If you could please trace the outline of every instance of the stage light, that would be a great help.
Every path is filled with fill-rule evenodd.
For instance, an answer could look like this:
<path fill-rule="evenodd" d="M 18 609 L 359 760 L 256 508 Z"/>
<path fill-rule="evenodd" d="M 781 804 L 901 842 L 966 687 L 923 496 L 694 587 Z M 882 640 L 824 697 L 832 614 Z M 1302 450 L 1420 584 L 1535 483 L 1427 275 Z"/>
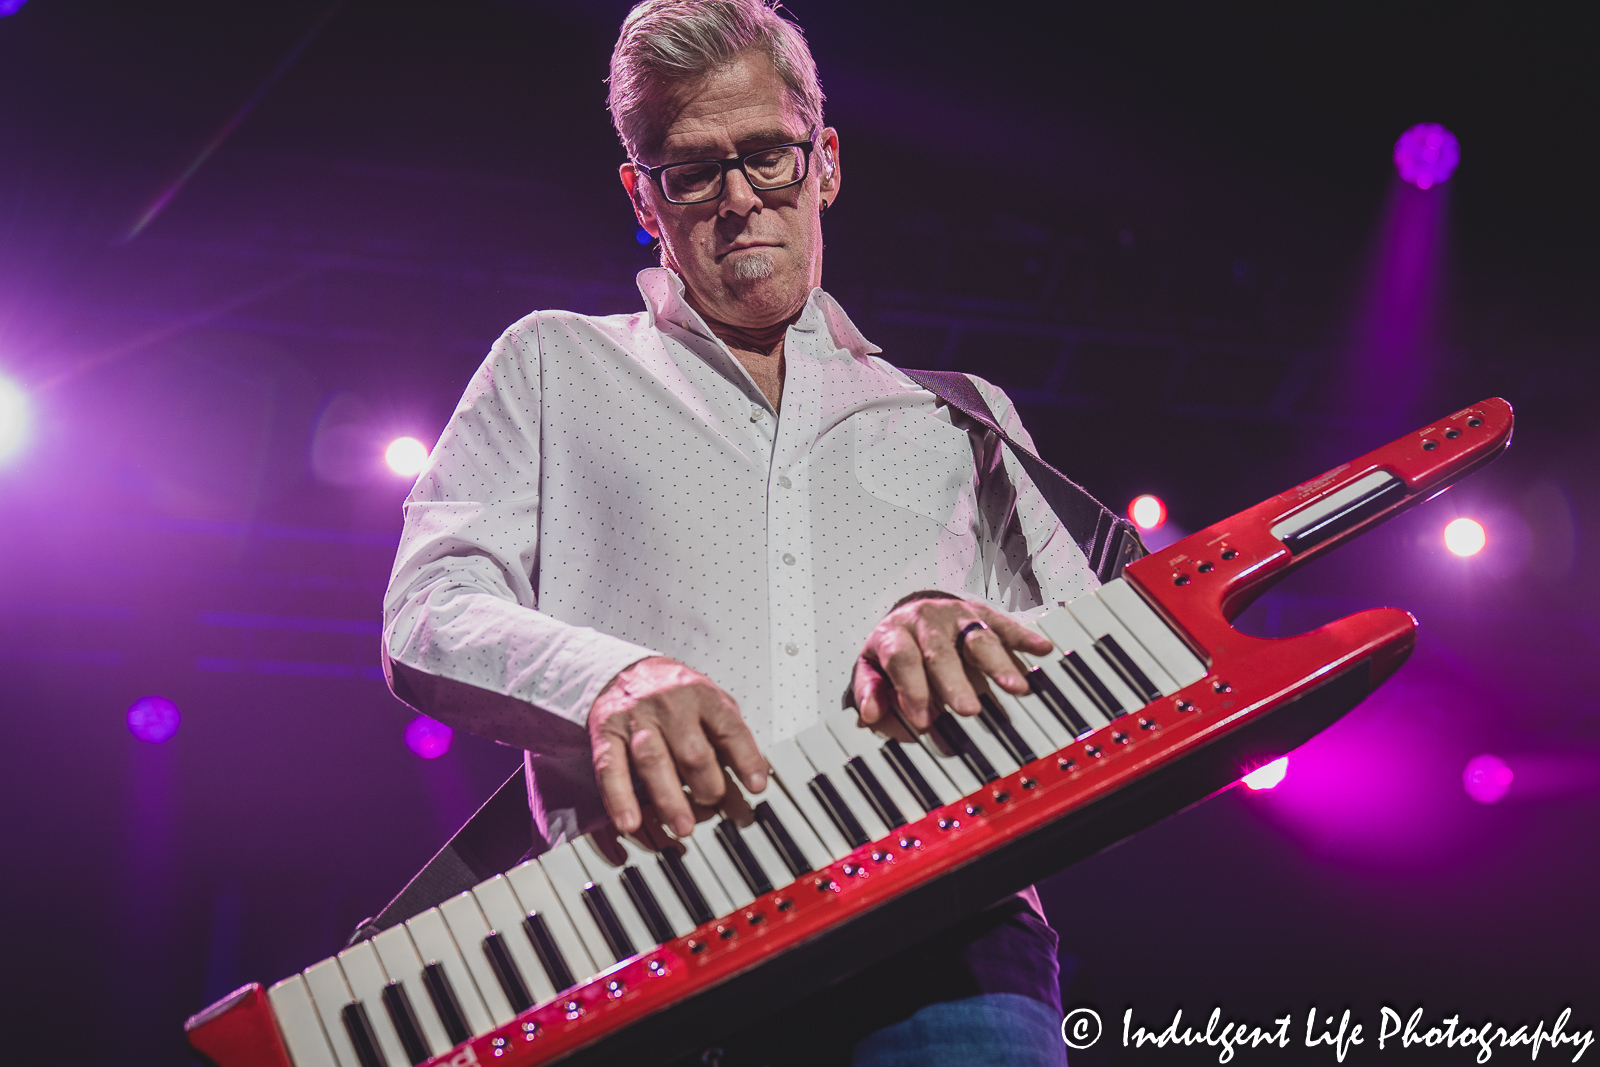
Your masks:
<path fill-rule="evenodd" d="M 0 462 L 19 452 L 26 437 L 29 418 L 27 397 L 19 386 L 5 377 L 0 377 Z"/>
<path fill-rule="evenodd" d="M 170 699 L 157 695 L 148 695 L 137 700 L 127 709 L 126 720 L 130 732 L 140 740 L 155 744 L 165 742 L 175 735 L 181 722 L 181 716 L 177 707 Z"/>
<path fill-rule="evenodd" d="M 654 238 L 647 230 L 640 228 L 636 230 L 635 238 L 638 244 L 642 246 L 648 246 Z"/>
<path fill-rule="evenodd" d="M 429 457 L 429 450 L 422 442 L 412 437 L 401 437 L 390 443 L 385 452 L 385 462 L 395 474 L 406 477 L 414 477 L 423 469 Z"/>
<path fill-rule="evenodd" d="M 1445 546 L 1454 554 L 1461 557 L 1468 557 L 1478 554 L 1486 545 L 1486 532 L 1480 523 L 1468 518 L 1459 518 L 1446 525 L 1444 532 Z"/>
<path fill-rule="evenodd" d="M 1393 160 L 1400 178 L 1422 190 L 1426 190 L 1449 179 L 1457 167 L 1460 156 L 1458 140 L 1448 129 L 1436 123 L 1421 123 L 1406 130 L 1394 145 Z"/>
<path fill-rule="evenodd" d="M 1243 777 L 1242 781 L 1250 789 L 1254 791 L 1272 790 L 1286 778 L 1289 757 L 1285 756 L 1266 764 Z"/>
<path fill-rule="evenodd" d="M 1139 529 L 1148 531 L 1160 528 L 1167 520 L 1167 510 L 1165 504 L 1159 497 L 1149 494 L 1144 494 L 1135 498 L 1128 506 L 1128 515 Z"/>
<path fill-rule="evenodd" d="M 27 0 L 0 0 L 0 17 L 4 17 L 16 14 L 22 7 L 26 4 Z"/>
<path fill-rule="evenodd" d="M 1512 770 L 1502 759 L 1491 754 L 1484 754 L 1473 758 L 1467 763 L 1463 772 L 1463 786 L 1468 795 L 1477 802 L 1484 804 L 1496 803 L 1508 793 L 1514 777 Z"/>
<path fill-rule="evenodd" d="M 421 758 L 430 760 L 443 756 L 449 751 L 453 737 L 453 730 L 448 726 L 424 715 L 419 715 L 406 726 L 404 733 L 405 743 L 412 752 Z"/>

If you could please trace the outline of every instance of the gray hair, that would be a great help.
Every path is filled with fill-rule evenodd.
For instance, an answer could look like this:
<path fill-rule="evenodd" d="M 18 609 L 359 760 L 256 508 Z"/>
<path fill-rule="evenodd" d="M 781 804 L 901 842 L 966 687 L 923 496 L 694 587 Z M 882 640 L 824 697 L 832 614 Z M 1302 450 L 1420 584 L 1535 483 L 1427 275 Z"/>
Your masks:
<path fill-rule="evenodd" d="M 809 128 L 822 128 L 824 97 L 802 28 L 785 16 L 778 0 L 642 0 L 626 16 L 610 62 L 608 108 L 625 149 L 633 160 L 659 147 L 664 135 L 658 106 L 670 82 L 698 77 L 731 63 L 743 50 L 758 49 L 768 56 L 784 84 L 787 100 Z"/>

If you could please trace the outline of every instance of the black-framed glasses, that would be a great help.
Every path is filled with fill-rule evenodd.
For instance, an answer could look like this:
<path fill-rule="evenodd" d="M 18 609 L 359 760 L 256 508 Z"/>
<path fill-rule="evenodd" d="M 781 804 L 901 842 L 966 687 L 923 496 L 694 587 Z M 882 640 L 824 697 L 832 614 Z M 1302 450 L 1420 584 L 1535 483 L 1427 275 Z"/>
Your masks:
<path fill-rule="evenodd" d="M 634 165 L 656 184 L 669 203 L 683 205 L 712 201 L 722 196 L 728 170 L 739 169 L 753 189 L 759 192 L 770 192 L 799 184 L 807 178 L 814 141 L 809 139 L 759 149 L 735 158 L 678 162 L 651 167 L 636 161 Z"/>

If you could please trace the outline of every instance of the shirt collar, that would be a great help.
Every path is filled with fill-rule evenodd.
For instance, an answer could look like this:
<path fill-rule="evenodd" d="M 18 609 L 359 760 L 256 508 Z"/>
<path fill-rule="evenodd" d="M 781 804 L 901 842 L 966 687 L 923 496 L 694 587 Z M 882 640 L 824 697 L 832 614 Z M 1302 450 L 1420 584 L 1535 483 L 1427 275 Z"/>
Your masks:
<path fill-rule="evenodd" d="M 643 270 L 637 275 L 637 284 L 652 319 L 668 322 L 690 332 L 720 343 L 703 319 L 686 301 L 684 283 L 679 275 L 667 268 L 656 267 Z M 883 351 L 864 337 L 837 301 L 818 286 L 811 291 L 799 317 L 791 328 L 807 334 L 826 328 L 835 349 L 846 350 L 859 359 Z"/>

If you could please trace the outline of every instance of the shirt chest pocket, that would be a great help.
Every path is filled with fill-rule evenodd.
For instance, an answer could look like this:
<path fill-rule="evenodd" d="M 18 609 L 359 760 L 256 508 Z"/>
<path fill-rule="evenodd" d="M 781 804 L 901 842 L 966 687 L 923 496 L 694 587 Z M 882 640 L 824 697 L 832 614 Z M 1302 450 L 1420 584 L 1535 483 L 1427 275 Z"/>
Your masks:
<path fill-rule="evenodd" d="M 975 467 L 969 434 L 923 410 L 859 413 L 850 420 L 853 448 L 853 472 L 864 491 L 885 502 L 918 513 L 956 533 L 970 529 L 975 508 L 974 489 Z"/>

